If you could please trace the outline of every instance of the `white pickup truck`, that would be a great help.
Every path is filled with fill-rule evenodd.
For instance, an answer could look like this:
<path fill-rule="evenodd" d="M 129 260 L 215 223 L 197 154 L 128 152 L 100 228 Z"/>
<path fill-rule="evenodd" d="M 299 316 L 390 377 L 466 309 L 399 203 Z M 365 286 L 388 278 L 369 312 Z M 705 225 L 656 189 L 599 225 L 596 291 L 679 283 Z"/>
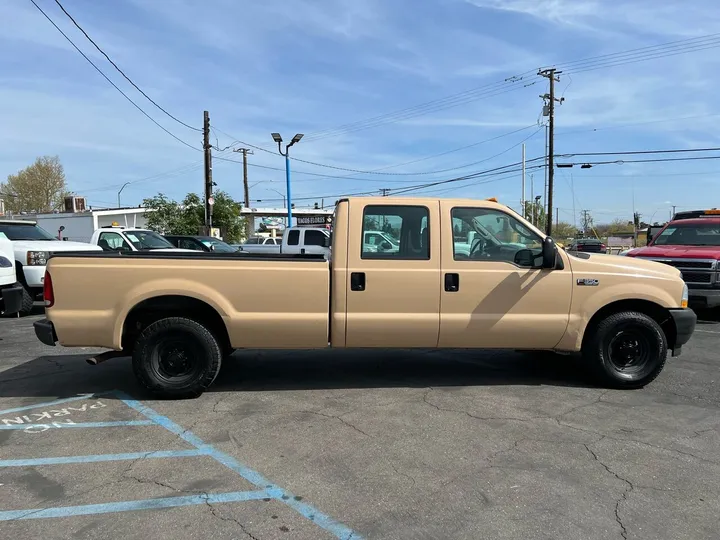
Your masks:
<path fill-rule="evenodd" d="M 8 220 L 0 220 L 0 233 L 11 242 L 15 268 L 16 282 L 22 286 L 22 303 L 20 311 L 21 315 L 28 315 L 32 310 L 34 300 L 41 298 L 47 261 L 52 253 L 72 251 L 96 251 L 101 250 L 98 246 L 80 242 L 62 241 L 37 225 L 36 221 Z"/>
<path fill-rule="evenodd" d="M 176 247 L 165 238 L 152 230 L 110 226 L 112 227 L 103 227 L 94 231 L 91 239 L 91 243 L 98 246 L 105 251 L 127 252 L 148 251 L 191 252 L 191 250 Z"/>
<path fill-rule="evenodd" d="M 241 250 L 248 253 L 267 254 L 275 253 L 292 254 L 318 254 L 327 255 L 329 252 L 328 242 L 329 243 L 330 232 L 326 229 L 307 227 L 292 227 L 284 230 L 282 238 L 271 238 L 255 237 L 251 238 L 245 243 L 239 246 Z"/>
<path fill-rule="evenodd" d="M 0 315 L 10 315 L 18 313 L 22 306 L 23 291 L 22 287 L 17 281 L 15 267 L 14 252 L 12 242 L 7 239 L 4 234 L 0 234 Z"/>

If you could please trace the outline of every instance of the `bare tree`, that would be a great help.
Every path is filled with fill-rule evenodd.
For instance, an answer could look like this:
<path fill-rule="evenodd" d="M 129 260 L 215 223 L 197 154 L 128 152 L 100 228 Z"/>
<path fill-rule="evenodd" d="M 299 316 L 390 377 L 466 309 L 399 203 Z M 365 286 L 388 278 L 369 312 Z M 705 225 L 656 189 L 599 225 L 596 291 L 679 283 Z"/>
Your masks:
<path fill-rule="evenodd" d="M 63 198 L 68 194 L 63 166 L 57 156 L 43 156 L 36 159 L 34 163 L 14 175 L 9 175 L 6 183 L 0 183 L 0 196 L 5 202 L 6 211 L 19 212 L 26 211 L 47 212 L 59 208 L 63 203 Z"/>

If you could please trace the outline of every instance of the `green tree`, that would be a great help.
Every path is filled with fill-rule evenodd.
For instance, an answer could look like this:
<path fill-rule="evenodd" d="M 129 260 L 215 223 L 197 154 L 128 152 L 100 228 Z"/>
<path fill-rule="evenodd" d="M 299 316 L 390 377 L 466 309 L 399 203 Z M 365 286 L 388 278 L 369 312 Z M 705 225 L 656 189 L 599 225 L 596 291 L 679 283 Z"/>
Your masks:
<path fill-rule="evenodd" d="M 58 156 L 43 156 L 36 159 L 33 164 L 13 175 L 9 175 L 5 183 L 0 183 L 0 196 L 5 202 L 6 210 L 14 212 L 49 212 L 62 207 L 64 197 L 68 195 L 64 170 Z"/>
<path fill-rule="evenodd" d="M 553 238 L 559 241 L 563 242 L 570 238 L 574 238 L 578 232 L 576 227 L 569 223 L 561 221 L 557 223 L 553 224 L 553 229 L 552 234 Z"/>
<path fill-rule="evenodd" d="M 204 200 L 194 193 L 188 193 L 180 204 L 162 194 L 143 200 L 143 206 L 154 211 L 147 213 L 147 227 L 162 234 L 195 235 L 199 234 L 203 226 L 205 217 Z M 226 192 L 221 191 L 214 193 L 213 220 L 213 226 L 219 228 L 223 237 L 226 242 L 238 242 L 243 238 L 244 228 L 244 218 L 240 217 L 241 204 L 235 201 Z"/>

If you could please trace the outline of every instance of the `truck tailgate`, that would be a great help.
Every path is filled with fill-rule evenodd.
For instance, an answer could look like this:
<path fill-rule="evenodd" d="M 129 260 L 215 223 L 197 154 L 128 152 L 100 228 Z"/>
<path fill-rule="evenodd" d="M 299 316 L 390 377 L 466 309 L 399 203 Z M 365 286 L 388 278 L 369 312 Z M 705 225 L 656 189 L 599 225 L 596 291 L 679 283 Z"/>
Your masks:
<path fill-rule="evenodd" d="M 236 348 L 304 348 L 326 347 L 328 342 L 329 276 L 328 262 L 322 258 L 298 257 L 242 257 L 210 253 L 141 253 L 123 254 L 100 252 L 89 254 L 78 253 L 53 257 L 47 265 L 53 284 L 55 304 L 47 310 L 47 317 L 54 325 L 60 344 L 68 346 L 94 346 L 120 349 L 124 322 L 129 312 L 143 301 L 166 296 L 184 296 L 203 301 L 217 311 L 225 322 L 232 346 Z"/>

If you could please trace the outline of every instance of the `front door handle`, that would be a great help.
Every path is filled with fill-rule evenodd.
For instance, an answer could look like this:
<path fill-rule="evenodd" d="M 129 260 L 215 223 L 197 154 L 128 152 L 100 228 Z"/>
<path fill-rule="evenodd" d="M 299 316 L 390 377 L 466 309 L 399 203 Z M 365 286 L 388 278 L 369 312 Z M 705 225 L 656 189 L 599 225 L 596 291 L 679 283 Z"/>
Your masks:
<path fill-rule="evenodd" d="M 459 273 L 445 273 L 445 292 L 459 292 Z"/>
<path fill-rule="evenodd" d="M 366 283 L 366 277 L 364 272 L 351 272 L 351 291 L 364 291 Z"/>

